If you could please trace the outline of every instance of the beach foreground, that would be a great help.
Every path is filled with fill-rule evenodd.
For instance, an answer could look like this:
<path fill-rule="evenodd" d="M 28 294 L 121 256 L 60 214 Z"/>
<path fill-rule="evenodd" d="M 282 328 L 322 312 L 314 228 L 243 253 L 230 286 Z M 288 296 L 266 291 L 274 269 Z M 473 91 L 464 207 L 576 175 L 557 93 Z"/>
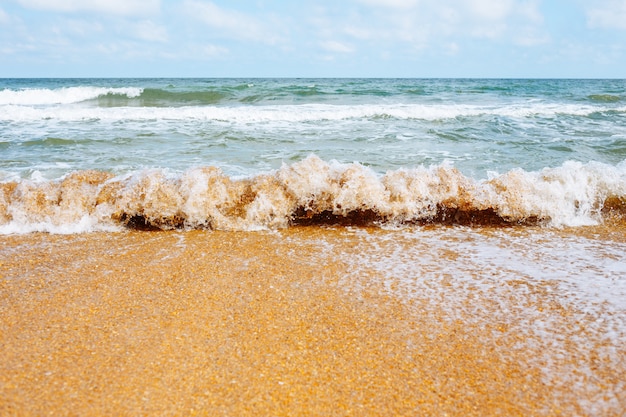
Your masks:
<path fill-rule="evenodd" d="M 626 353 L 623 303 L 582 297 L 569 282 L 558 278 L 555 265 L 565 264 L 576 247 L 593 258 L 585 264 L 580 260 L 575 268 L 598 268 L 608 281 L 622 272 L 624 233 L 600 227 L 553 231 L 537 228 L 477 229 L 438 226 L 406 232 L 370 228 L 296 227 L 274 232 L 193 231 L 92 233 L 67 235 L 33 234 L 0 236 L 0 415 L 431 415 L 467 416 L 472 415 L 621 415 L 626 409 Z M 524 250 L 531 244 L 544 244 L 537 252 Z M 500 259 L 505 249 L 518 258 Z M 566 245 L 569 251 L 559 252 L 556 244 Z M 482 248 L 471 256 L 466 247 Z"/>

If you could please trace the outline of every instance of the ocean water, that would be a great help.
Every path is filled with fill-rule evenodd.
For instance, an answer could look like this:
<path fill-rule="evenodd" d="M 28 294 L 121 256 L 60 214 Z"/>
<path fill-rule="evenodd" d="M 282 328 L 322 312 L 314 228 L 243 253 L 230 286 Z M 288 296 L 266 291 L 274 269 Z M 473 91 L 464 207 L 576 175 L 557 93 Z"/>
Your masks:
<path fill-rule="evenodd" d="M 114 229 L 118 227 L 205 228 L 232 230 L 271 229 L 301 222 L 327 222 L 397 224 L 433 222 L 575 225 L 598 224 L 607 208 L 623 212 L 626 188 L 626 80 L 343 79 L 3 79 L 0 88 L 0 233 L 15 233 L 35 231 L 68 232 Z"/>
<path fill-rule="evenodd" d="M 198 239 L 196 230 L 232 231 L 239 233 L 269 233 L 285 253 L 298 253 L 304 247 L 317 246 L 306 261 L 323 266 L 339 259 L 349 267 L 342 284 L 353 293 L 373 282 L 384 282 L 388 293 L 400 300 L 428 300 L 416 314 L 493 330 L 493 340 L 506 341 L 536 360 L 530 364 L 541 371 L 543 387 L 554 391 L 555 403 L 572 415 L 622 415 L 625 405 L 626 342 L 626 80 L 354 79 L 0 79 L 0 236 L 0 266 L 17 253 L 50 253 L 48 270 L 68 273 L 67 258 L 55 251 L 55 234 L 70 234 L 69 239 L 94 239 L 131 229 L 172 231 L 184 245 L 185 239 Z M 92 254 L 94 265 L 110 263 L 109 252 Z M 43 244 L 37 232 L 51 233 Z M 177 256 L 170 247 L 164 258 Z M 6 279 L 18 278 L 3 270 Z"/>

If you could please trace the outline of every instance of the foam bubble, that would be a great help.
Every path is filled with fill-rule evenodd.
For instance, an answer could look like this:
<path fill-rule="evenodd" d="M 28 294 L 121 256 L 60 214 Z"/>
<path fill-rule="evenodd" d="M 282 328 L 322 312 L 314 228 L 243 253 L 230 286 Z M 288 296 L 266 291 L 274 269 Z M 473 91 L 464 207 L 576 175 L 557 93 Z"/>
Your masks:
<path fill-rule="evenodd" d="M 624 273 L 626 243 L 622 236 L 615 240 L 597 236 L 587 237 L 573 229 L 519 228 L 506 230 L 491 228 L 477 230 L 464 227 L 445 228 L 413 228 L 391 232 L 362 229 L 340 232 L 350 244 L 332 252 L 349 266 L 350 273 L 342 283 L 353 292 L 361 287 L 383 283 L 387 291 L 402 300 L 422 316 L 433 318 L 433 326 L 443 323 L 464 323 L 470 328 L 494 329 L 495 340 L 507 340 L 511 349 L 531 353 L 532 363 L 542 370 L 542 378 L 547 386 L 576 386 L 575 392 L 591 394 L 586 398 L 595 398 L 594 402 L 581 401 L 576 410 L 583 410 L 590 415 L 610 415 L 613 410 L 622 410 L 620 396 L 623 391 L 623 383 L 616 373 L 605 371 L 623 368 L 623 347 L 626 341 L 626 281 Z M 341 242 L 343 238 L 333 236 L 333 243 Z M 598 365 L 597 357 L 602 358 L 602 366 Z M 601 380 L 603 384 L 589 383 Z"/>
<path fill-rule="evenodd" d="M 113 88 L 74 87 L 60 90 L 26 90 L 16 91 L 8 90 L 0 91 L 0 105 L 4 106 L 0 120 L 21 121 L 48 119 L 67 121 L 75 121 L 93 119 L 114 121 L 127 120 L 194 120 L 241 124 L 252 123 L 286 122 L 290 123 L 314 121 L 336 121 L 356 119 L 374 119 L 387 118 L 425 120 L 441 120 L 461 117 L 494 116 L 525 118 L 533 116 L 550 117 L 560 114 L 582 116 L 587 116 L 602 110 L 595 106 L 585 105 L 554 105 L 531 103 L 523 105 L 501 106 L 457 105 L 445 104 L 410 104 L 350 105 L 316 104 L 240 106 L 125 107 L 94 107 L 90 108 L 61 106 L 57 107 L 35 107 L 42 105 L 76 103 L 109 94 L 122 94 L 130 98 L 139 96 L 143 90 L 135 88 Z M 626 107 L 612 108 L 612 112 L 626 112 Z"/>
<path fill-rule="evenodd" d="M 596 224 L 606 201 L 609 197 L 623 199 L 626 195 L 626 172 L 624 164 L 615 167 L 593 162 L 585 164 L 570 161 L 557 168 L 546 168 L 538 172 L 528 172 L 518 169 L 491 178 L 486 184 L 492 187 L 489 190 L 491 200 L 503 217 L 514 219 L 528 217 L 550 220 L 553 225 L 575 226 Z"/>
<path fill-rule="evenodd" d="M 385 225 L 413 223 L 496 224 L 543 224 L 555 226 L 573 226 L 597 224 L 608 211 L 623 217 L 626 213 L 626 163 L 615 166 L 593 163 L 568 162 L 560 167 L 531 172 L 516 169 L 502 174 L 492 173 L 489 179 L 477 181 L 447 164 L 391 171 L 381 176 L 360 163 L 344 164 L 335 161 L 327 162 L 312 154 L 305 159 L 274 171 L 246 178 L 231 178 L 215 167 L 194 168 L 179 174 L 157 169 L 140 171 L 118 177 L 99 171 L 79 171 L 65 176 L 62 180 L 24 179 L 0 183 L 0 223 L 5 233 L 32 229 L 53 231 L 64 225 L 84 224 L 79 229 L 91 230 L 100 226 L 122 225 L 141 228 L 207 228 L 227 230 L 242 230 L 282 228 L 295 223 L 336 223 L 351 224 L 374 223 Z"/>

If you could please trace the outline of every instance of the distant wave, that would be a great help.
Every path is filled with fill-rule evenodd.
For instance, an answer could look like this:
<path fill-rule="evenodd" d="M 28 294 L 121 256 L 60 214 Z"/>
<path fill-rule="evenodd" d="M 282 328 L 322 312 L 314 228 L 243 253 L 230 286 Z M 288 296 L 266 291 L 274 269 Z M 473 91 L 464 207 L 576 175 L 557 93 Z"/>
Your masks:
<path fill-rule="evenodd" d="M 19 90 L 5 89 L 0 91 L 0 106 L 14 105 L 19 106 L 38 106 L 58 104 L 68 104 L 77 103 L 105 96 L 124 96 L 130 98 L 138 97 L 142 94 L 143 89 L 134 87 L 116 88 L 92 87 L 80 86 L 82 87 L 67 87 L 56 89 L 23 89 Z"/>
<path fill-rule="evenodd" d="M 238 92 L 240 88 L 223 88 L 219 90 L 203 90 L 181 91 L 155 88 L 121 87 L 74 86 L 55 89 L 37 88 L 31 88 L 15 90 L 5 89 L 0 91 L 0 105 L 37 106 L 71 104 L 85 102 L 93 102 L 96 106 L 109 107 L 121 107 L 125 106 L 142 107 L 175 107 L 192 104 L 197 105 L 216 104 Z M 254 96 L 243 96 L 240 100 L 244 102 L 252 102 L 263 97 Z"/>
<path fill-rule="evenodd" d="M 607 103 L 613 103 L 621 101 L 621 97 L 616 95 L 606 94 L 596 94 L 588 96 L 589 99 L 593 101 Z"/>
<path fill-rule="evenodd" d="M 171 91 L 160 89 L 145 88 L 139 97 L 142 106 L 161 106 L 165 107 L 196 104 L 194 105 L 213 104 L 218 103 L 228 95 L 223 92 L 210 90 L 206 91 Z"/>
<path fill-rule="evenodd" d="M 324 161 L 313 155 L 306 159 L 270 172 L 243 179 L 230 178 L 214 167 L 191 169 L 178 175 L 159 170 L 146 170 L 120 176 L 98 171 L 77 171 L 55 181 L 18 180 L 0 183 L 0 233 L 26 233 L 36 231 L 71 233 L 127 227 L 142 229 L 198 229 L 247 230 L 282 228 L 297 224 L 397 225 L 435 223 L 477 225 L 541 224 L 555 226 L 574 226 L 596 224 L 608 215 L 626 219 L 626 162 L 616 166 L 593 163 L 568 162 L 560 167 L 531 172 L 517 169 L 480 181 L 465 176 L 456 169 L 444 164 L 428 168 L 398 169 L 381 176 L 360 164 L 344 164 Z"/>

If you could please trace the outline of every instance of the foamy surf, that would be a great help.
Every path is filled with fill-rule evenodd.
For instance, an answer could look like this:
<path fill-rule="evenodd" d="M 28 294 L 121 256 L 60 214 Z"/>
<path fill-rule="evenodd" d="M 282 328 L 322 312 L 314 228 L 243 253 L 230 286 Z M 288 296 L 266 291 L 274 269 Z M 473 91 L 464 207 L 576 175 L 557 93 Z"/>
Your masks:
<path fill-rule="evenodd" d="M 84 120 L 95 120 L 112 122 L 135 121 L 184 121 L 189 120 L 240 123 L 255 123 L 336 121 L 360 119 L 374 120 L 381 119 L 416 120 L 432 121 L 476 117 L 506 117 L 520 119 L 532 117 L 552 118 L 558 115 L 585 117 L 604 113 L 608 111 L 619 114 L 626 114 L 626 106 L 614 107 L 609 110 L 590 105 L 567 105 L 540 104 L 531 102 L 503 107 L 499 105 L 439 104 L 358 104 L 354 105 L 316 104 L 237 106 L 215 106 L 217 105 L 167 107 L 122 105 L 105 107 L 89 106 L 71 108 L 63 106 L 44 106 L 42 105 L 78 103 L 111 95 L 120 95 L 127 98 L 138 98 L 141 90 L 132 88 L 107 89 L 101 88 L 89 88 L 63 94 L 46 91 L 33 90 L 14 97 L 5 91 L 0 91 L 0 121 L 34 122 L 51 119 L 68 122 L 78 122 Z"/>
<path fill-rule="evenodd" d="M 181 172 L 197 166 L 217 166 L 228 176 L 253 176 L 281 168 L 281 162 L 294 163 L 313 153 L 326 161 L 359 162 L 373 169 L 378 175 L 408 167 L 440 165 L 449 160 L 463 174 L 475 180 L 485 180 L 489 170 L 505 173 L 520 167 L 529 173 L 563 165 L 567 161 L 598 162 L 614 166 L 624 161 L 626 97 L 622 80 L 482 80 L 316 79 L 306 80 L 264 79 L 4 79 L 0 85 L 0 182 L 38 176 L 53 180 L 74 171 L 97 170 L 119 175 L 148 168 L 161 168 Z"/>
<path fill-rule="evenodd" d="M 244 178 L 229 177 L 216 167 L 193 168 L 180 173 L 157 169 L 139 171 L 119 176 L 100 171 L 79 171 L 68 174 L 59 180 L 25 179 L 0 183 L 0 234 L 33 232 L 72 233 L 129 228 L 166 230 L 177 229 L 251 230 L 284 228 L 296 224 L 327 224 L 392 226 L 431 223 L 477 225 L 518 225 L 576 226 L 597 224 L 608 216 L 624 216 L 626 212 L 626 163 L 615 166 L 598 163 L 568 162 L 559 167 L 530 172 L 518 168 L 501 174 L 491 173 L 488 179 L 478 180 L 464 175 L 452 165 L 444 164 L 406 169 L 391 170 L 382 175 L 359 163 L 345 164 L 312 156 L 276 170 Z"/>
<path fill-rule="evenodd" d="M 78 87 L 64 87 L 56 89 L 36 88 L 29 88 L 17 90 L 11 89 L 0 90 L 0 106 L 40 106 L 60 104 L 68 104 L 77 103 L 106 96 L 123 96 L 129 98 L 134 98 L 139 97 L 142 93 L 143 89 L 134 87 L 109 87 L 82 86 Z"/>

